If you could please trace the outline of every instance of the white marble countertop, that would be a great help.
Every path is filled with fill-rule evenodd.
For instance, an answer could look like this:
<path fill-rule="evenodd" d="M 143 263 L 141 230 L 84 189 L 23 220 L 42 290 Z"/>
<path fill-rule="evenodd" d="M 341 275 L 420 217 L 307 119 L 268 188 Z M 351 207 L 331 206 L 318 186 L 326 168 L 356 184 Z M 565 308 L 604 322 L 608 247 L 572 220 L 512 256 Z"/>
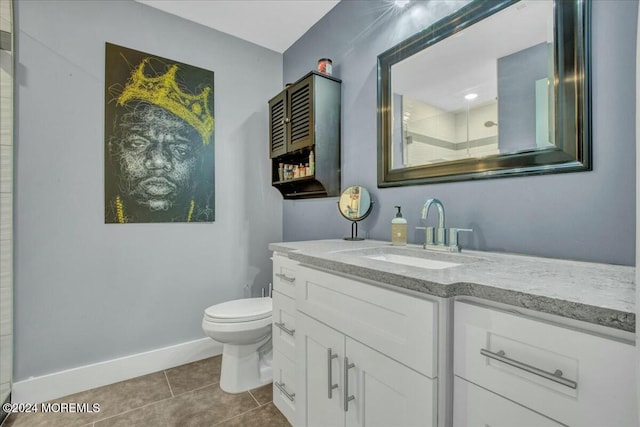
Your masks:
<path fill-rule="evenodd" d="M 511 254 L 474 251 L 464 251 L 460 253 L 444 253 L 423 250 L 421 246 L 394 247 L 388 242 L 369 240 L 353 242 L 342 240 L 320 240 L 310 241 L 273 243 L 268 246 L 270 250 L 286 254 L 290 258 L 305 264 L 441 297 L 472 296 L 632 332 L 635 331 L 635 267 L 554 259 Z M 396 248 L 409 252 L 414 256 L 443 261 L 456 262 L 459 266 L 442 269 L 427 269 L 372 259 L 364 256 L 395 252 Z"/>

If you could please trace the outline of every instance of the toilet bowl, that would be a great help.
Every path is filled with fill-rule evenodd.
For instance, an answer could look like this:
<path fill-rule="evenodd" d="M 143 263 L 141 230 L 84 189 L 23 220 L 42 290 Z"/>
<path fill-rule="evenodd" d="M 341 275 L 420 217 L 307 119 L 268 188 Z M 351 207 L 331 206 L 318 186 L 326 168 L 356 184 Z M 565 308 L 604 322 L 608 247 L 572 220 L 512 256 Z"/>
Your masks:
<path fill-rule="evenodd" d="M 271 368 L 272 352 L 271 340 L 272 328 L 272 298 L 265 298 L 249 298 L 230 301 L 208 307 L 205 311 L 202 323 L 202 327 L 206 335 L 214 340 L 223 344 L 220 386 L 223 391 L 230 393 L 238 393 L 262 386 L 272 381 L 272 372 Z"/>

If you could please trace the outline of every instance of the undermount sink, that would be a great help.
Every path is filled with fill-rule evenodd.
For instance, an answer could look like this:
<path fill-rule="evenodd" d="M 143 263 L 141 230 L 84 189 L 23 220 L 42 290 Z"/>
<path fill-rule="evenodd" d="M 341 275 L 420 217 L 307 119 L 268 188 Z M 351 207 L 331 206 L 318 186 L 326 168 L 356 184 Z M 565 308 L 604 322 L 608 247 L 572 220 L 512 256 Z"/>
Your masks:
<path fill-rule="evenodd" d="M 430 270 L 439 270 L 457 267 L 469 263 L 478 261 L 481 259 L 472 256 L 425 250 L 417 247 L 408 246 L 404 247 L 392 246 L 382 246 L 334 251 L 335 254 L 343 254 L 347 256 L 360 258 L 364 260 L 368 260 L 381 261 L 394 264 L 415 267 Z"/>
<path fill-rule="evenodd" d="M 382 261 L 428 269 L 443 269 L 458 266 L 462 264 L 417 257 L 394 254 L 380 254 L 378 255 L 367 255 L 366 258 Z"/>

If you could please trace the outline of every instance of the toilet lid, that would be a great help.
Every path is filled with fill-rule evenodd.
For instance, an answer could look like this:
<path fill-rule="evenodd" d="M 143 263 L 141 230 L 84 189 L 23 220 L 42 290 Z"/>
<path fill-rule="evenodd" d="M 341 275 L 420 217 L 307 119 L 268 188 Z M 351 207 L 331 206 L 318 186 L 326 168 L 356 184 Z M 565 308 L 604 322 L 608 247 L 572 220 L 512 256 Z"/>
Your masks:
<path fill-rule="evenodd" d="M 214 305 L 205 309 L 205 317 L 215 322 L 225 323 L 238 322 L 244 322 L 263 319 L 272 315 L 272 299 L 267 297 L 262 298 L 250 298 L 234 300 Z"/>

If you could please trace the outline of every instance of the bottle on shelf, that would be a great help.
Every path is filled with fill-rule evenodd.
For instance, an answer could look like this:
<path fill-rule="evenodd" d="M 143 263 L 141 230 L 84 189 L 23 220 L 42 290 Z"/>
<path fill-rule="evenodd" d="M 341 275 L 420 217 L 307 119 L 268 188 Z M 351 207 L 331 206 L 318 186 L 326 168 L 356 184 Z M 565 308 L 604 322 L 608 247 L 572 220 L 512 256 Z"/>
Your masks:
<path fill-rule="evenodd" d="M 310 172 L 309 170 L 309 175 L 314 175 L 315 173 L 315 159 L 313 150 L 311 150 L 309 156 L 309 166 Z"/>

